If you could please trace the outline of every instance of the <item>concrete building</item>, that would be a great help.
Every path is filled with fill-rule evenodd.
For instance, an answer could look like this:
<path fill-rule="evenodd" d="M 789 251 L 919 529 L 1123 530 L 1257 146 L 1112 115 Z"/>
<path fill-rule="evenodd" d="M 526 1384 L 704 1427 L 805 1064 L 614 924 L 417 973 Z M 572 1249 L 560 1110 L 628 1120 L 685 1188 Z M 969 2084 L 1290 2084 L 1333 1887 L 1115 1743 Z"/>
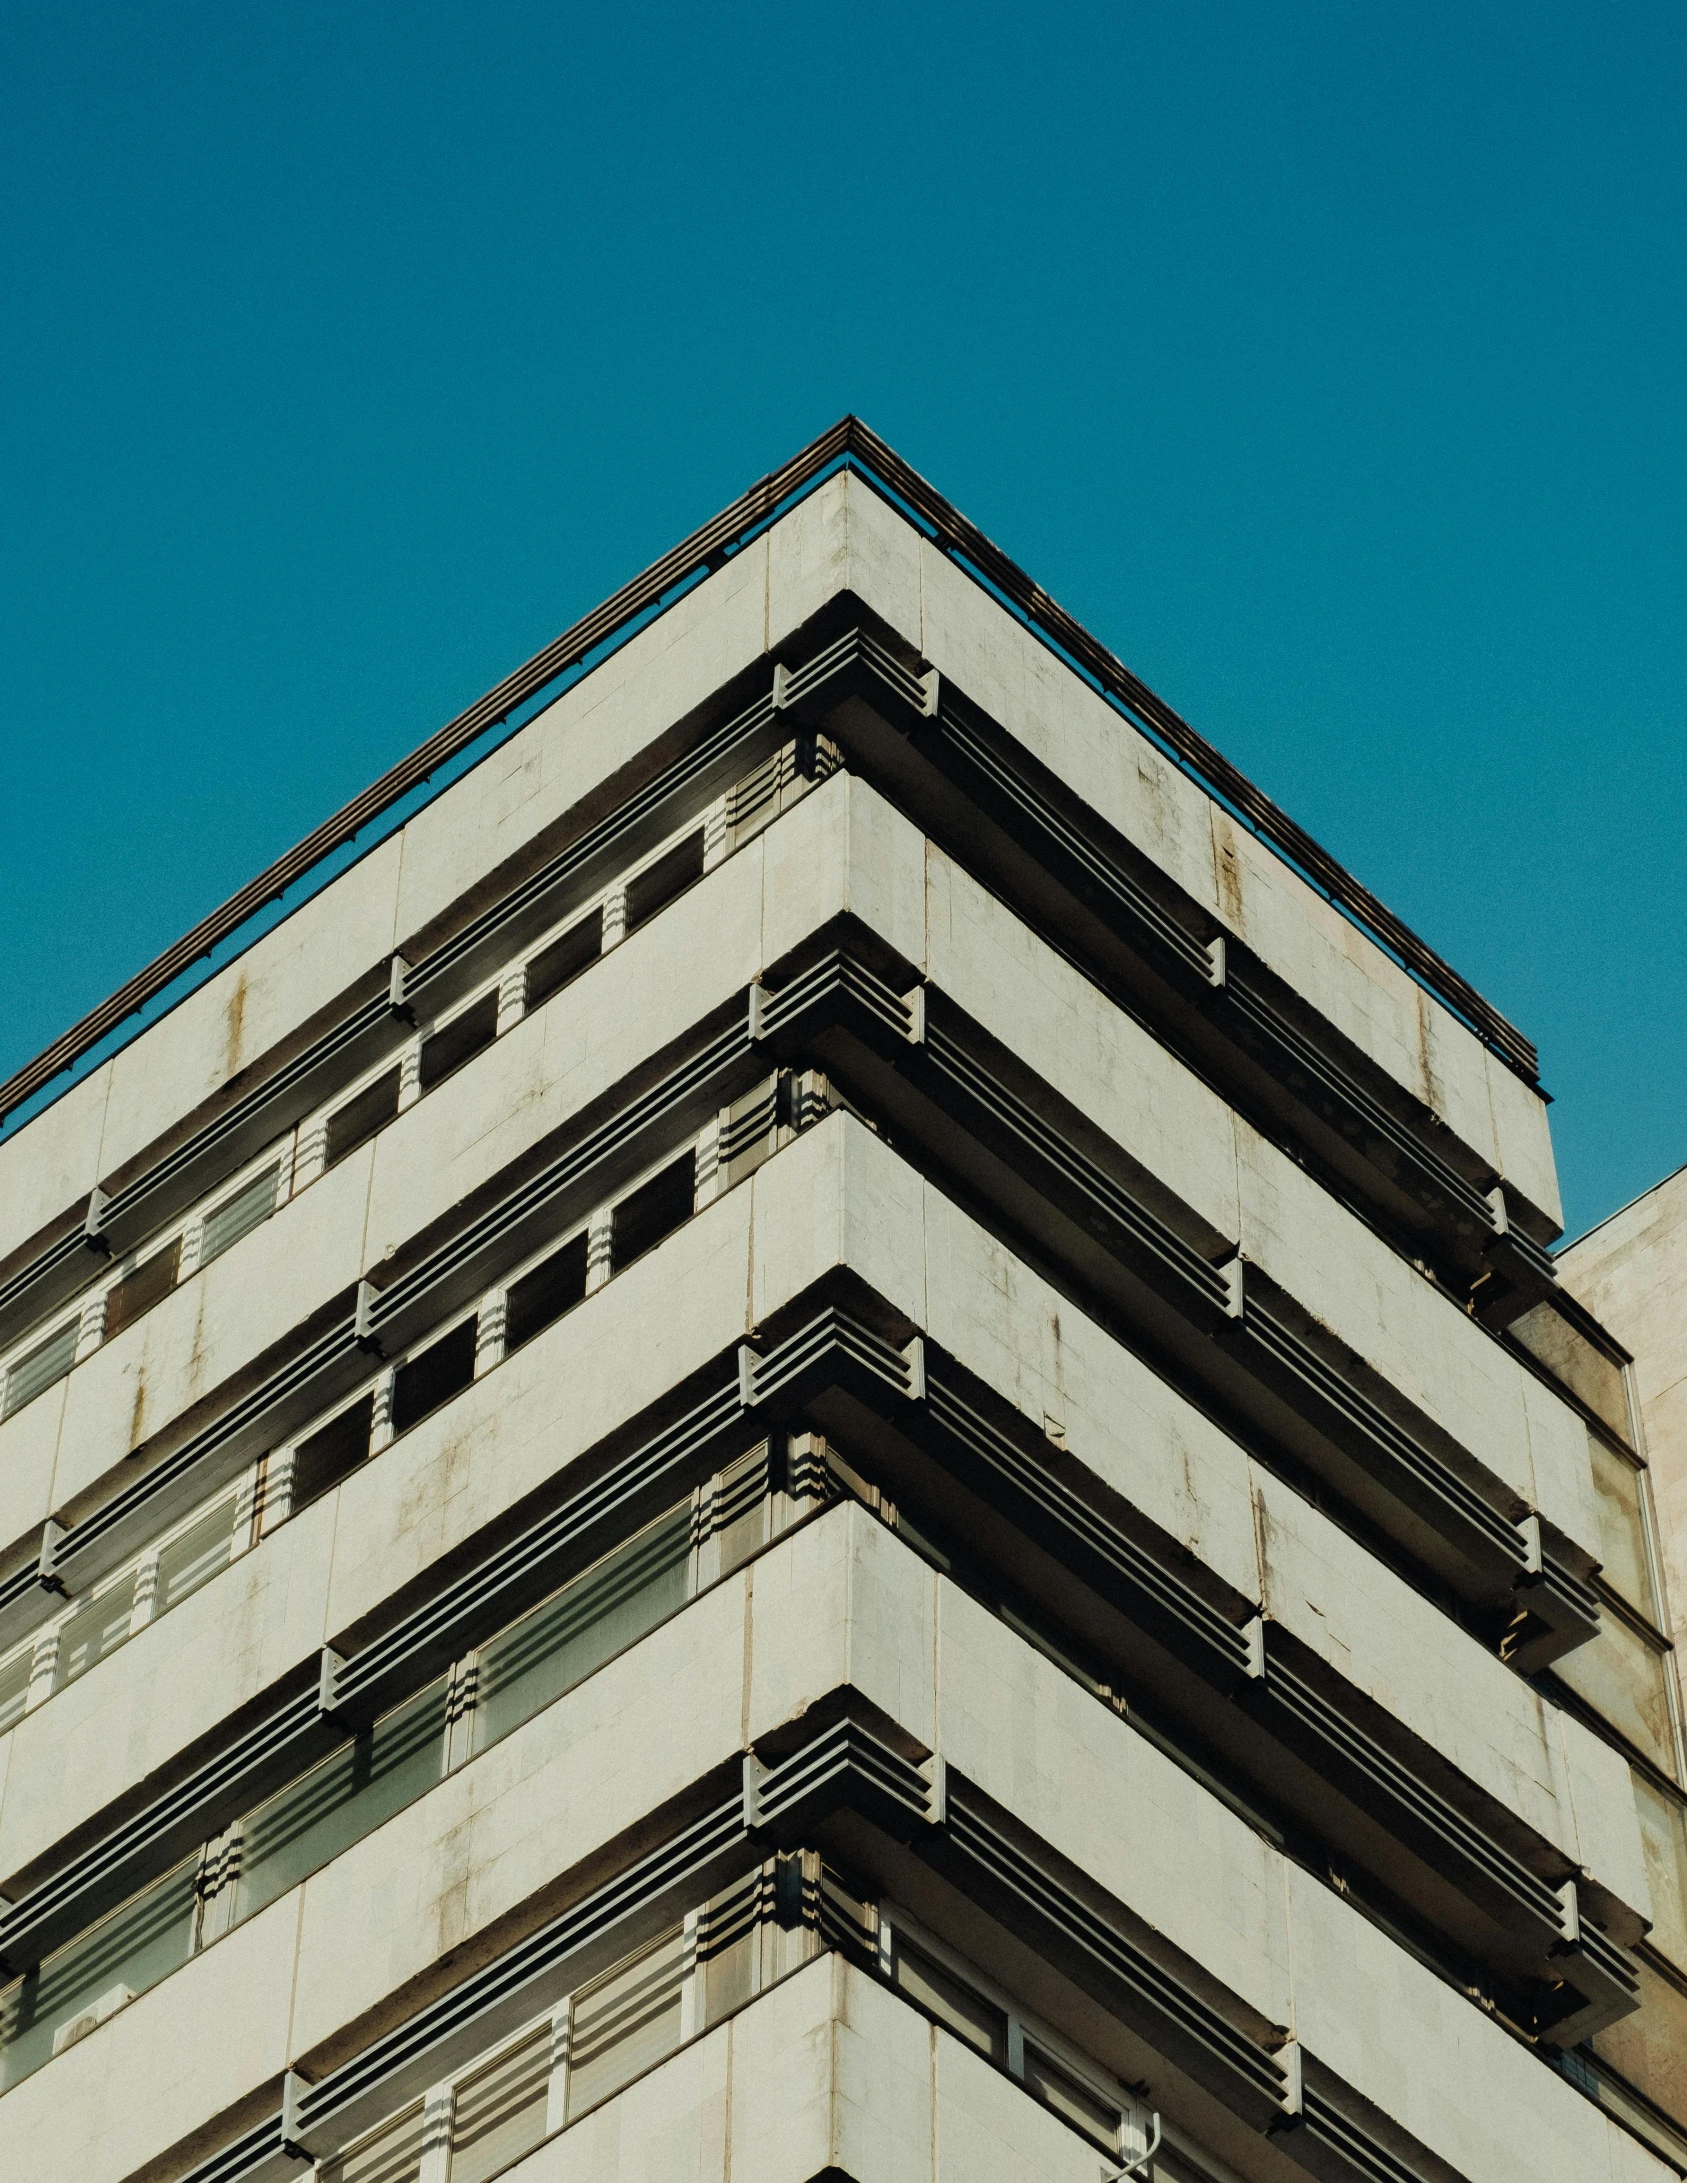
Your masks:
<path fill-rule="evenodd" d="M 1669 1654 L 1666 1600 L 1687 1600 L 1687 1170 L 1679 1170 L 1563 1251 L 1557 1262 L 1564 1288 L 1602 1325 L 1609 1357 L 1623 1368 L 1621 1388 L 1608 1362 L 1597 1368 L 1610 1389 L 1604 1402 L 1626 1449 L 1644 1460 L 1638 1477 L 1627 1466 L 1610 1466 L 1618 1490 L 1635 1493 L 1646 1532 L 1647 1557 L 1626 1567 L 1609 1556 L 1605 1575 L 1616 1591 L 1628 1667 L 1608 1653 L 1603 1674 L 1580 1680 L 1577 1691 L 1622 1734 L 1623 1746 L 1635 1755 L 1636 1792 L 1651 1875 L 1655 1925 L 1640 1953 L 1642 2009 L 1593 2040 L 1594 2054 L 1628 2082 L 1646 2088 L 1675 2118 L 1678 2136 L 1687 2115 L 1687 1823 L 1681 1794 L 1680 1727 L 1683 1711 L 1679 1658 Z M 1600 1403 L 1585 1360 L 1563 1359 L 1559 1369 L 1579 1370 L 1589 1402 Z"/>
<path fill-rule="evenodd" d="M 1528 1042 L 865 429 L 847 420 L 493 692 L 0 1091 L 29 1117 L 0 1146 L 0 2176 L 131 2183 L 586 2183 L 586 2178 L 1086 2183 L 1127 2170 L 1168 2183 L 1649 2183 L 1687 2165 L 1687 2107 L 1654 2038 L 1685 1978 L 1678 1692 L 1624 1351 L 1553 1277 L 1560 1202 Z M 373 845 L 264 930 L 242 922 L 367 825 Z M 228 959 L 125 1044 L 123 1024 L 213 945 Z M 398 824 L 423 775 L 466 767 Z"/>

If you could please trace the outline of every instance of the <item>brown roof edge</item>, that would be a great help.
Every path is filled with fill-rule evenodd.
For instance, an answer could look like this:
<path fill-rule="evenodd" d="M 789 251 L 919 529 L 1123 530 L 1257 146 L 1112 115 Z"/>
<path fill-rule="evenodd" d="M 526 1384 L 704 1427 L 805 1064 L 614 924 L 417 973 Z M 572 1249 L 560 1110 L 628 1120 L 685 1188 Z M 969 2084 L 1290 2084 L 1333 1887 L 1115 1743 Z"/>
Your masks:
<path fill-rule="evenodd" d="M 1527 1083 L 1537 1081 L 1536 1049 L 1462 978 L 1186 722 L 1165 704 L 860 420 L 848 415 L 565 631 L 278 859 L 0 1085 L 0 1122 L 326 858 L 515 709 L 663 599 L 675 585 L 718 561 L 783 502 L 841 460 L 859 464 L 931 528 L 941 549 L 985 578 L 1046 639 L 1159 738 L 1189 771 L 1465 1021 Z"/>

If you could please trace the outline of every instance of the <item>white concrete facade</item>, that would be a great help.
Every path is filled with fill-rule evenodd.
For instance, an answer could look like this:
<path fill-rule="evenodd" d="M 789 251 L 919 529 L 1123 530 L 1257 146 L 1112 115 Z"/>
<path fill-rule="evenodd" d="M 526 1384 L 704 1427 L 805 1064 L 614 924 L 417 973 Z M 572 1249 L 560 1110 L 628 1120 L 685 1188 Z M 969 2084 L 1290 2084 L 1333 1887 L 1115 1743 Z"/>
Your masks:
<path fill-rule="evenodd" d="M 944 702 L 1064 794 L 1199 950 L 1227 937 L 1384 1127 L 1540 1243 L 1559 1223 L 1543 1100 L 1478 1036 L 1126 722 L 855 474 L 815 490 L 390 837 L 0 1147 L 0 1455 L 0 2171 L 118 2183 L 474 2183 L 615 2175 L 1098 2177 L 1136 2160 L 1163 2183 L 1665 2176 L 1671 2119 L 1644 2057 L 1680 1916 L 1665 1779 L 1613 1700 L 1632 1620 L 1610 1431 L 1461 1276 L 1468 1231 L 1437 1260 L 1393 1158 L 1239 1046 L 1233 1070 L 1199 995 L 1130 975 L 1053 859 L 1031 875 L 940 735 Z M 855 686 L 784 708 L 782 684 L 857 624 L 935 699 L 931 736 Z M 192 1155 L 149 1225 L 65 1255 L 88 1202 Z M 312 1070 L 218 1160 L 194 1150 L 234 1100 Z M 388 973 L 450 962 L 473 916 L 493 932 L 411 1007 Z M 723 736 L 740 756 L 687 775 L 688 754 Z M 552 881 L 590 827 L 613 846 Z M 435 1082 L 429 1041 L 474 1023 Z M 743 786 L 779 752 L 777 797 Z"/>

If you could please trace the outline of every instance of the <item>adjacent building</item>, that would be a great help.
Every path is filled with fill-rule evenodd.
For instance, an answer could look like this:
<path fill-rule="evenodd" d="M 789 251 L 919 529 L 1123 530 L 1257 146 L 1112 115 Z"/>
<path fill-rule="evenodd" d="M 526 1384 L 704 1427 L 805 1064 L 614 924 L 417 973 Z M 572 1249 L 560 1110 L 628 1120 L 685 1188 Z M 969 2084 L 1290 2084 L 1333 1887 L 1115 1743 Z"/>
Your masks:
<path fill-rule="evenodd" d="M 1529 1042 L 881 443 L 849 419 L 513 676 L 7 1086 L 0 1187 L 0 2175 L 97 2183 L 585 2183 L 586 2178 L 1224 2183 L 1644 2183 L 1686 2169 L 1682 1710 L 1646 1452 L 1673 1395 L 1646 1367 L 1651 1322 L 1589 1240 L 1558 1279 L 1560 1212 L 1544 1099 Z M 221 966 L 112 1050 L 126 1022 L 212 946 Z M 303 896 L 278 924 L 242 922 L 290 886 Z"/>

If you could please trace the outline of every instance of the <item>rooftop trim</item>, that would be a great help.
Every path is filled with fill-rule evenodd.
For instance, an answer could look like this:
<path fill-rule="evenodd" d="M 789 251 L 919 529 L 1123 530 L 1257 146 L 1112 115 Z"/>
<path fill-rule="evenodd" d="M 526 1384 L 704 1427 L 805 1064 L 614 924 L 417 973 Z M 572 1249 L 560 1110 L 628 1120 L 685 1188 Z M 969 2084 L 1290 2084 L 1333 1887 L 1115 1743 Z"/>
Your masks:
<path fill-rule="evenodd" d="M 858 418 L 848 415 L 548 644 L 274 862 L 0 1085 L 0 1124 L 309 874 L 552 682 L 665 609 L 701 575 L 712 573 L 792 505 L 842 468 L 861 476 L 964 572 L 1019 618 L 1058 656 L 1447 1007 L 1526 1083 L 1538 1084 L 1537 1050 L 1511 1023 L 1199 733 L 1171 709 Z"/>

